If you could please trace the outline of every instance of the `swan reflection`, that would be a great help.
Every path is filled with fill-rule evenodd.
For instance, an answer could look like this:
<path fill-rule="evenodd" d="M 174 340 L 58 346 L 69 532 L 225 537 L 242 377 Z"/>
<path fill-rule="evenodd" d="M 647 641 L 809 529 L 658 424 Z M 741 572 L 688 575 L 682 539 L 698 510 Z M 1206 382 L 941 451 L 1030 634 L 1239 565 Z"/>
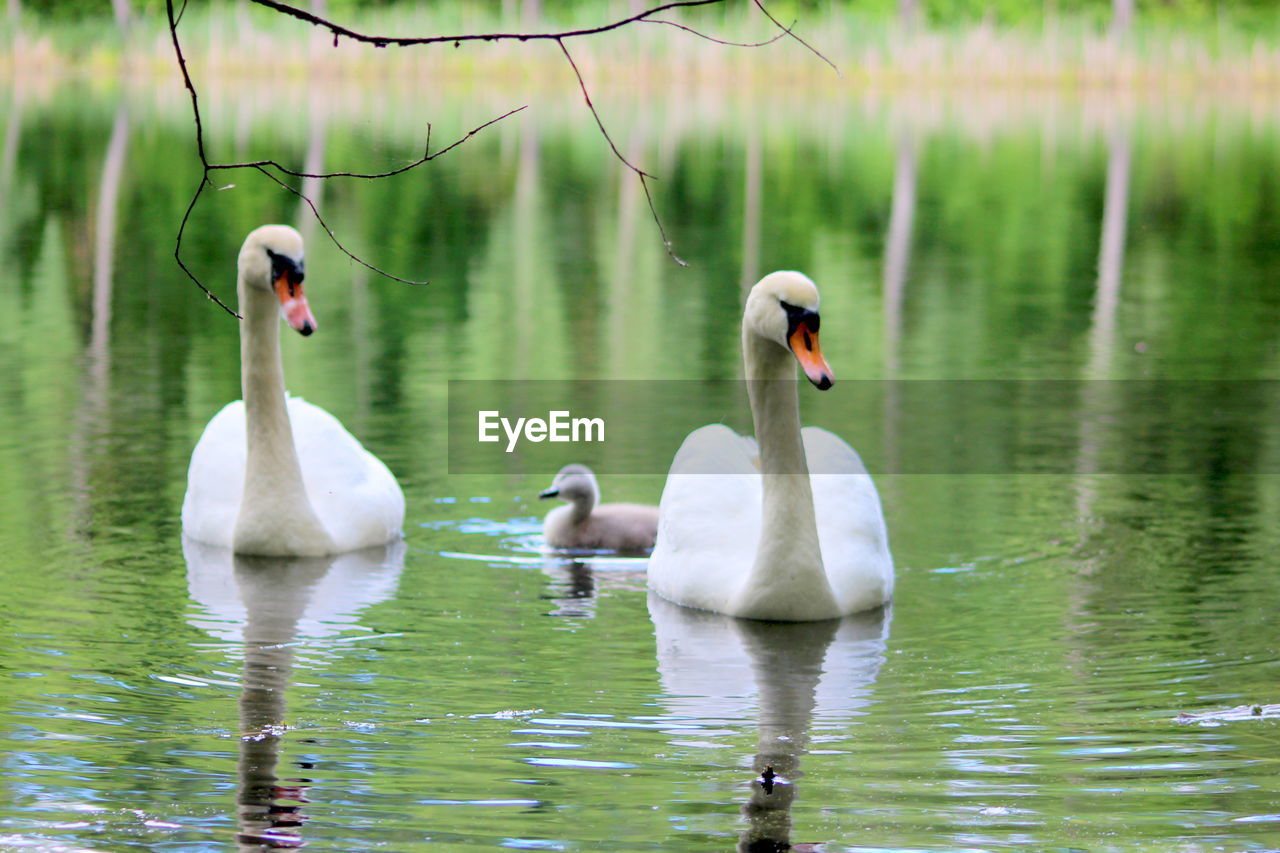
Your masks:
<path fill-rule="evenodd" d="M 740 852 L 790 849 L 791 808 L 797 794 L 801 758 L 808 749 L 811 728 L 840 723 L 871 701 L 872 688 L 885 658 L 891 611 L 878 610 L 821 622 L 782 623 L 744 620 L 676 605 L 650 593 L 649 610 L 655 629 L 659 674 L 664 693 L 662 701 L 672 715 L 709 724 L 738 725 L 745 718 L 756 717 L 757 738 L 749 796 L 741 809 L 748 822 L 737 844 Z"/>
<path fill-rule="evenodd" d="M 304 774 L 282 779 L 276 772 L 285 733 L 286 695 L 298 650 L 309 640 L 324 640 L 356 626 L 359 611 L 394 596 L 404 564 L 404 542 L 327 557 L 305 558 L 248 557 L 183 538 L 189 594 L 204 610 L 189 617 L 189 623 L 219 639 L 243 644 L 244 657 L 239 704 L 240 743 L 238 761 L 237 840 L 242 851 L 299 847 L 306 843 L 301 836 L 309 779 Z"/>

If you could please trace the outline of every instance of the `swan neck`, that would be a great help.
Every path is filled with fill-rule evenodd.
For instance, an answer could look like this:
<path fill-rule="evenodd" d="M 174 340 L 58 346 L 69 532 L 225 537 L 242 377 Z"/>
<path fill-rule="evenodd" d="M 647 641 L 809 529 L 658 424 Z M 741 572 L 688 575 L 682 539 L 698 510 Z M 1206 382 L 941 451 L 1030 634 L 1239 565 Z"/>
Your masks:
<path fill-rule="evenodd" d="M 238 284 L 239 303 L 243 317 L 241 324 L 241 357 L 242 391 L 246 410 L 247 453 L 244 490 L 233 543 L 237 552 L 255 554 L 328 554 L 332 543 L 307 497 L 288 412 L 279 338 L 280 323 L 278 301 L 274 293 L 249 285 L 241 278 Z"/>
<path fill-rule="evenodd" d="M 282 362 L 279 343 L 279 319 L 274 295 L 249 286 L 241 281 L 239 287 L 239 302 L 243 316 L 240 338 L 242 393 L 249 415 L 251 446 L 256 424 L 260 430 L 288 424 Z M 291 434 L 286 433 L 289 443 L 293 444 Z"/>
<path fill-rule="evenodd" d="M 802 474 L 807 488 L 808 468 L 803 446 L 799 409 L 798 388 L 793 360 L 789 352 L 771 341 L 747 332 L 744 336 L 744 361 L 754 427 L 760 453 L 761 471 L 766 474 Z"/>
<path fill-rule="evenodd" d="M 744 328 L 743 348 L 749 396 L 762 473 L 762 515 L 760 539 L 754 563 L 746 584 L 746 593 L 758 601 L 760 618 L 784 618 L 790 601 L 821 606 L 827 599 L 834 609 L 834 597 L 824 569 L 818 538 L 815 508 L 800 423 L 798 386 L 792 354 L 783 347 Z"/>

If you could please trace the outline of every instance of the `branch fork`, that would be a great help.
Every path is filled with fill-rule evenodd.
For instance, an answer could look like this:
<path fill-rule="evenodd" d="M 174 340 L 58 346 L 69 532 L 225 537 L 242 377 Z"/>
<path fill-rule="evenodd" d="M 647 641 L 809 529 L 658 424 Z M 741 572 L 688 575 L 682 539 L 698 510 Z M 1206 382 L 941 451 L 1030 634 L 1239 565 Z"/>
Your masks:
<path fill-rule="evenodd" d="M 604 33 L 638 23 L 668 25 L 721 45 L 741 47 L 762 47 L 789 36 L 835 69 L 829 60 L 794 32 L 794 23 L 787 27 L 771 14 L 761 0 L 751 1 L 780 32 L 771 39 L 756 43 L 738 43 L 721 40 L 683 24 L 653 16 L 679 9 L 722 4 L 727 0 L 678 0 L 657 5 L 635 14 L 599 26 L 548 33 L 492 33 L 406 37 L 378 36 L 362 33 L 280 0 L 251 0 L 256 4 L 331 32 L 335 48 L 342 37 L 379 48 L 450 43 L 456 48 L 470 41 L 555 41 L 578 83 L 583 99 L 599 130 L 617 160 L 638 177 L 667 254 L 682 267 L 688 264 L 676 255 L 657 210 L 648 182 L 657 177 L 627 160 L 612 139 L 592 99 L 580 69 L 565 43 L 570 39 Z M 445 154 L 482 131 L 526 108 L 520 106 L 481 124 L 435 154 L 430 151 L 431 127 L 428 123 L 423 157 L 402 167 L 381 173 L 335 172 L 316 174 L 293 170 L 272 159 L 223 163 L 208 160 L 198 97 L 177 32 L 186 4 L 175 12 L 174 0 L 165 0 L 171 39 L 184 84 L 190 96 L 196 133 L 197 154 L 202 167 L 202 176 L 179 226 L 174 251 L 177 264 L 208 298 L 234 317 L 241 317 L 198 279 L 183 261 L 181 253 L 185 228 L 205 188 L 214 186 L 210 176 L 216 171 L 256 170 L 303 201 L 337 248 L 354 261 L 383 276 L 402 283 L 420 285 L 428 283 L 401 278 L 371 264 L 346 249 L 308 196 L 286 182 L 281 176 L 309 179 L 349 178 L 372 180 L 401 175 Z"/>

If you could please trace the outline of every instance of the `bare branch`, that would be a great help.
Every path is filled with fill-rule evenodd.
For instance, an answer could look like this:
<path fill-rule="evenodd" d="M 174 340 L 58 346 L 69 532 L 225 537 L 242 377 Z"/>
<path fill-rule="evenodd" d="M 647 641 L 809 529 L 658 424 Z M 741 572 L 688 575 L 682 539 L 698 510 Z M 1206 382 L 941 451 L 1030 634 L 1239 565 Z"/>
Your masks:
<path fill-rule="evenodd" d="M 556 41 L 578 81 L 585 102 L 602 134 L 618 160 L 629 169 L 636 174 L 641 183 L 654 221 L 659 231 L 665 249 L 670 257 L 681 266 L 687 266 L 686 262 L 675 254 L 670 240 L 662 223 L 646 180 L 657 177 L 630 163 L 617 147 L 608 132 L 590 97 L 588 89 L 577 65 L 563 41 Z"/>
<path fill-rule="evenodd" d="M 289 168 L 272 159 L 225 164 L 209 164 L 208 169 L 213 170 L 250 168 L 274 168 L 280 172 L 294 177 L 316 179 L 348 178 L 365 179 L 377 179 L 391 177 L 402 174 L 418 167 L 447 153 L 490 126 L 527 108 L 526 104 L 487 121 L 471 130 L 449 145 L 433 154 L 429 151 L 431 131 L 431 125 L 427 124 L 427 136 L 426 151 L 422 157 L 401 167 L 388 171 L 377 173 L 360 173 L 347 171 L 326 173 L 309 173 Z"/>
<path fill-rule="evenodd" d="M 251 0 L 258 5 L 331 32 L 336 47 L 340 36 L 379 48 L 444 43 L 512 41 L 555 41 L 570 66 L 591 116 L 615 157 L 639 179 L 668 255 L 682 266 L 688 265 L 676 255 L 658 213 L 648 181 L 657 177 L 631 163 L 615 144 L 591 98 L 586 82 L 566 43 L 567 39 L 609 32 L 638 22 L 671 26 L 714 43 L 740 47 L 762 47 L 789 35 L 839 73 L 839 69 L 826 57 L 794 32 L 795 23 L 786 27 L 768 11 L 762 0 L 752 0 L 757 8 L 781 31 L 774 38 L 758 43 L 741 43 L 718 39 L 682 23 L 653 17 L 668 11 L 721 4 L 728 0 L 672 0 L 621 19 L 596 26 L 550 33 L 498 33 L 424 36 L 420 37 L 379 36 L 364 34 L 281 0 Z M 196 149 L 204 173 L 179 226 L 175 247 L 176 262 L 206 295 L 230 313 L 238 316 L 201 283 L 181 259 L 182 239 L 189 219 L 214 170 L 254 169 L 303 200 L 338 249 L 354 261 L 383 276 L 408 284 L 426 284 L 394 276 L 372 265 L 350 252 L 338 239 L 310 198 L 275 174 L 307 179 L 343 178 L 376 179 L 400 175 L 450 151 L 483 130 L 521 110 L 521 106 L 480 125 L 434 155 L 430 150 L 431 124 L 427 125 L 427 140 L 422 157 L 402 167 L 379 173 L 341 172 L 314 174 L 289 168 L 273 159 L 215 164 L 208 159 L 197 92 L 182 51 L 177 29 L 188 0 L 182 0 L 182 9 L 175 17 L 174 0 L 165 0 L 174 51 L 190 98 L 196 131 Z"/>
<path fill-rule="evenodd" d="M 372 271 L 389 279 L 406 284 L 415 285 L 426 285 L 430 282 L 406 279 L 387 272 L 365 261 L 350 251 L 340 242 L 332 229 L 321 215 L 312 200 L 303 193 L 269 172 L 265 166 L 254 166 L 254 168 L 283 188 L 296 196 L 305 203 L 317 221 L 324 229 L 335 246 L 350 259 Z"/>
<path fill-rule="evenodd" d="M 591 99 L 586 85 L 578 67 L 562 40 L 557 43 L 576 77 L 585 102 L 602 134 L 612 150 L 617 159 L 634 172 L 643 177 L 656 177 L 631 164 L 620 151 L 610 136 L 602 120 Z"/>
<path fill-rule="evenodd" d="M 202 163 L 207 165 L 208 161 L 205 155 L 203 140 L 203 130 L 199 108 L 197 92 L 190 76 L 178 36 L 177 30 L 178 22 L 174 15 L 173 0 L 166 0 L 166 6 L 172 43 L 174 47 L 175 53 L 182 75 L 185 87 L 189 91 L 192 104 L 193 115 L 196 127 L 196 142 L 199 157 Z M 205 177 L 207 181 L 207 172 Z"/>
<path fill-rule="evenodd" d="M 843 76 L 839 69 L 831 60 L 794 32 L 794 22 L 791 29 L 785 26 L 776 18 L 772 15 L 764 5 L 762 0 L 752 0 L 757 8 L 776 26 L 785 34 L 790 36 L 829 66 L 841 77 Z"/>
<path fill-rule="evenodd" d="M 203 140 L 203 130 L 198 102 L 198 95 L 190 76 L 177 34 L 177 25 L 172 0 L 166 0 L 166 5 L 172 41 L 177 59 L 181 70 L 185 87 L 189 90 L 196 129 L 196 142 L 198 155 L 204 167 L 199 184 L 183 216 L 175 239 L 174 256 L 177 263 L 187 276 L 204 292 L 206 296 L 234 317 L 241 319 L 240 315 L 228 306 L 197 278 L 187 266 L 181 256 L 182 242 L 186 226 L 203 190 L 208 183 L 209 165 L 205 154 Z"/>
<path fill-rule="evenodd" d="M 193 82 L 182 50 L 177 28 L 186 7 L 186 0 L 176 15 L 173 0 L 165 0 L 172 43 L 185 86 L 190 96 L 196 132 L 195 137 L 197 152 L 202 168 L 201 179 L 180 223 L 175 240 L 174 255 L 177 264 L 208 298 L 237 319 L 242 317 L 217 296 L 191 271 L 182 258 L 182 244 L 186 227 L 205 188 L 211 185 L 209 178 L 211 172 L 244 169 L 256 170 L 302 200 L 324 229 L 336 247 L 354 261 L 387 278 L 407 284 L 426 285 L 426 281 L 415 281 L 394 275 L 368 263 L 351 252 L 342 244 L 310 198 L 268 171 L 272 169 L 294 177 L 323 179 L 341 177 L 375 179 L 402 174 L 445 154 L 485 129 L 526 108 L 522 105 L 479 125 L 454 142 L 434 154 L 430 152 L 431 125 L 427 126 L 427 137 L 423 157 L 400 168 L 381 173 L 342 172 L 322 174 L 313 174 L 291 169 L 273 160 L 224 163 L 211 162 L 206 153 L 203 124 L 196 87 Z"/>
<path fill-rule="evenodd" d="M 676 22 L 663 19 L 646 18 L 642 18 L 639 22 L 666 25 L 682 30 L 700 38 L 720 45 L 747 48 L 755 48 L 767 46 L 791 34 L 796 22 L 792 23 L 791 27 L 783 28 L 782 32 L 767 40 L 754 43 L 743 43 L 724 40 L 714 37 L 688 26 Z"/>
<path fill-rule="evenodd" d="M 520 111 L 526 109 L 527 105 L 523 105 L 484 123 L 471 130 L 465 135 L 436 153 L 425 157 L 427 161 L 443 155 L 454 148 L 460 145 L 478 133 L 492 125 Z M 430 127 L 428 127 L 427 149 L 429 150 L 430 140 Z"/>
<path fill-rule="evenodd" d="M 726 0 L 679 0 L 658 5 L 631 16 L 598 26 L 552 33 L 503 33 L 444 35 L 420 37 L 374 36 L 355 31 L 315 14 L 279 0 L 251 0 L 257 4 L 313 25 L 329 30 L 336 38 L 340 36 L 360 42 L 372 44 L 376 47 L 422 45 L 440 43 L 457 43 L 471 41 L 482 41 L 489 42 L 511 40 L 523 42 L 536 40 L 559 41 L 569 38 L 599 34 L 621 28 L 650 16 L 674 9 L 720 4 Z"/>
<path fill-rule="evenodd" d="M 226 304 L 198 279 L 187 266 L 181 257 L 182 242 L 186 226 L 200 196 L 208 182 L 207 171 L 202 176 L 182 219 L 176 237 L 174 252 L 174 256 L 178 265 L 183 271 L 204 293 L 208 298 L 232 316 L 238 319 L 244 318 Z"/>
<path fill-rule="evenodd" d="M 673 247 L 659 216 L 647 182 L 647 176 L 643 173 L 638 173 L 653 219 L 659 230 L 665 249 L 672 260 L 682 267 L 687 267 L 688 263 L 680 257 L 674 253 Z"/>

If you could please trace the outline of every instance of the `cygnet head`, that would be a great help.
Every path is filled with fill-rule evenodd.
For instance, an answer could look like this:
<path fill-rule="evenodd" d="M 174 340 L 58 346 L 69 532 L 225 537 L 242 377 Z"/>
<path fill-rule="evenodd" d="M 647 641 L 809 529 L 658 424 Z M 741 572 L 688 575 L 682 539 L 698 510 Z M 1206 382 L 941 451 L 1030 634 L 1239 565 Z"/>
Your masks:
<path fill-rule="evenodd" d="M 246 287 L 274 292 L 280 303 L 282 316 L 291 327 L 306 337 L 316 330 L 316 322 L 310 311 L 302 286 L 304 275 L 304 254 L 302 236 L 292 227 L 285 225 L 264 225 L 251 232 L 242 246 L 238 261 L 240 278 Z"/>
<path fill-rule="evenodd" d="M 834 376 L 820 349 L 818 335 L 820 323 L 818 290 L 813 281 L 801 273 L 792 271 L 778 271 L 765 276 L 751 290 L 746 303 L 743 321 L 744 332 L 771 341 L 792 352 L 810 381 L 821 391 L 833 386 Z"/>
<path fill-rule="evenodd" d="M 599 500 L 599 488 L 594 474 L 588 467 L 578 464 L 572 464 L 564 467 L 557 473 L 550 488 L 540 493 L 540 499 L 558 498 L 571 503 L 584 503 L 588 506 L 594 506 Z"/>

